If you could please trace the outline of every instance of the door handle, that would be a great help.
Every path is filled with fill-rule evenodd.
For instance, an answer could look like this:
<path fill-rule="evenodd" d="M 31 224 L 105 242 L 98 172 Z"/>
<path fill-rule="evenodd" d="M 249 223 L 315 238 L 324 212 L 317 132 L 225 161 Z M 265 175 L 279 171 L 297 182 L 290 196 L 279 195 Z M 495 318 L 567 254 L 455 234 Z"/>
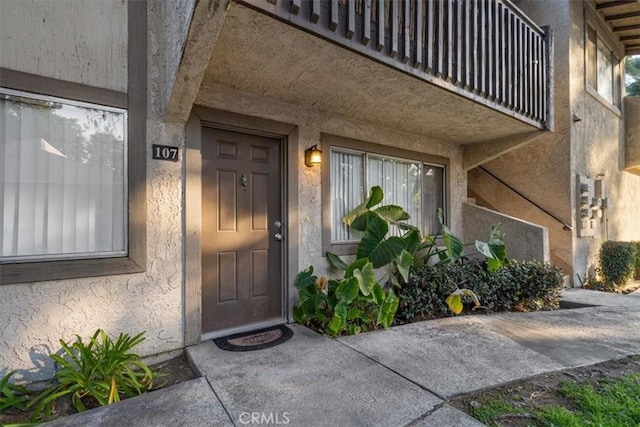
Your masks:
<path fill-rule="evenodd" d="M 277 241 L 282 241 L 283 239 L 283 235 L 281 233 L 277 233 L 274 235 L 274 239 Z"/>

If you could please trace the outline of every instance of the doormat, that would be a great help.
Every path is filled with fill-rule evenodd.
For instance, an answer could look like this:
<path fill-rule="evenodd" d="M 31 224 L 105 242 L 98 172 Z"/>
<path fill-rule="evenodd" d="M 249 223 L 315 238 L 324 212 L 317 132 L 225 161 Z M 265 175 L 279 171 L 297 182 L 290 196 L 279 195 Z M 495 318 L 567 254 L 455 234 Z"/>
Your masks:
<path fill-rule="evenodd" d="M 243 333 L 236 334 L 225 337 L 218 338 L 213 340 L 216 345 L 221 349 L 229 351 L 251 351 L 264 349 L 272 347 L 288 341 L 293 335 L 293 331 L 284 325 L 278 325 L 276 326 Z"/>

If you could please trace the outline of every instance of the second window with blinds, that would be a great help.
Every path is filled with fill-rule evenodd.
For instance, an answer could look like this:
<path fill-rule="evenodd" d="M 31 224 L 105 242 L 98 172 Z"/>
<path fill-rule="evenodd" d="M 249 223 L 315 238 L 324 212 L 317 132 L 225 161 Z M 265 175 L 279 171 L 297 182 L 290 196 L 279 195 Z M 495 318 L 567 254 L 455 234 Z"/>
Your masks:
<path fill-rule="evenodd" d="M 324 175 L 323 202 L 329 201 L 330 209 L 325 208 L 324 215 L 325 232 L 323 237 L 325 249 L 342 254 L 353 253 L 355 243 L 360 240 L 362 234 L 348 228 L 342 220 L 346 214 L 361 203 L 367 196 L 371 187 L 380 186 L 385 194 L 382 204 L 391 204 L 400 206 L 408 212 L 411 218 L 408 222 L 419 228 L 423 235 L 435 235 L 438 231 L 439 225 L 437 215 L 437 209 L 445 209 L 445 175 L 446 159 L 426 156 L 422 154 L 367 144 L 347 144 L 346 139 L 342 145 L 322 145 L 329 155 L 325 157 L 329 164 L 322 166 L 330 171 Z M 399 230 L 391 229 L 390 233 L 399 234 Z"/>

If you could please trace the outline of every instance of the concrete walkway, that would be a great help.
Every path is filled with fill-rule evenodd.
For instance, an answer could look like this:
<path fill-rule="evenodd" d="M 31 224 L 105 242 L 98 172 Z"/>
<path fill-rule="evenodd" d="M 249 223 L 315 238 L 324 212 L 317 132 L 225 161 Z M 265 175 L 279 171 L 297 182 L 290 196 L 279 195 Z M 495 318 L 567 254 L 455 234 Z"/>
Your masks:
<path fill-rule="evenodd" d="M 183 426 L 285 425 L 294 426 L 430 426 L 482 426 L 479 422 L 448 405 L 446 401 L 455 396 L 548 372 L 596 363 L 640 353 L 640 293 L 620 295 L 578 289 L 566 290 L 562 300 L 576 304 L 592 304 L 598 306 L 548 312 L 516 313 L 487 316 L 466 316 L 411 324 L 354 336 L 329 339 L 297 325 L 289 325 L 295 334 L 288 342 L 266 350 L 234 353 L 220 350 L 209 340 L 186 350 L 202 377 L 194 380 L 109 406 L 61 419 L 48 424 L 58 426 Z"/>

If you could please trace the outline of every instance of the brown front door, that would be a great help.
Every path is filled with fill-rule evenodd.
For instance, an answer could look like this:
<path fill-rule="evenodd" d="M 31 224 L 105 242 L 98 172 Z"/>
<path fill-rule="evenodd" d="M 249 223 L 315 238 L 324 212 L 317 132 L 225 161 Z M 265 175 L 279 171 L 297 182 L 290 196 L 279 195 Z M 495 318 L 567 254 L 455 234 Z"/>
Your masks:
<path fill-rule="evenodd" d="M 255 323 L 282 316 L 282 264 L 281 141 L 277 139 L 203 127 L 202 147 L 202 329 L 204 333 Z"/>

